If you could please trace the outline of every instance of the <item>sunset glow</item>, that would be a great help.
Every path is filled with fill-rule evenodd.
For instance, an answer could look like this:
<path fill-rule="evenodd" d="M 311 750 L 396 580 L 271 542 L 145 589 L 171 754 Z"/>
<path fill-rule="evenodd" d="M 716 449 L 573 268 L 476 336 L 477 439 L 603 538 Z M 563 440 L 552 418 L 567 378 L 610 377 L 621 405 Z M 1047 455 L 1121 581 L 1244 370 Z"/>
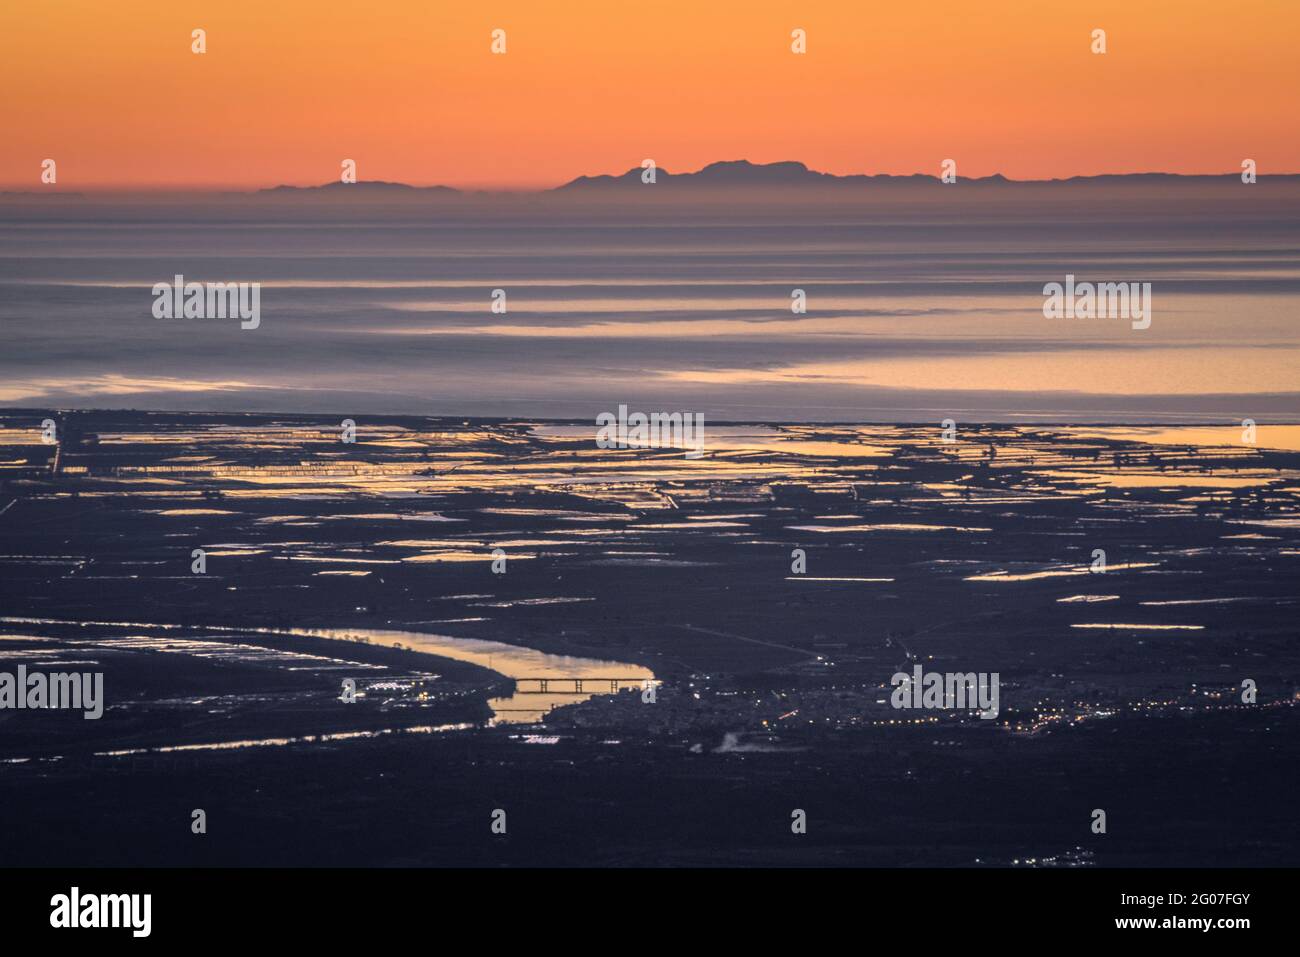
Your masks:
<path fill-rule="evenodd" d="M 551 187 L 581 174 L 621 172 L 651 156 L 665 170 L 690 171 L 718 159 L 799 160 L 827 172 L 935 173 L 944 158 L 955 158 L 963 176 L 1053 177 L 1131 171 L 1230 172 L 1254 157 L 1262 173 L 1300 171 L 1300 126 L 1276 121 L 1294 112 L 1295 88 L 1276 79 L 1293 71 L 1300 6 L 1284 2 L 1042 2 L 883 4 L 828 2 L 801 8 L 778 2 L 617 4 L 508 2 L 462 6 L 400 0 L 334 7 L 301 1 L 112 5 L 70 2 L 7 4 L 0 14 L 0 81 L 6 91 L 6 148 L 0 152 L 0 185 L 37 189 L 42 159 L 57 158 L 60 189 L 234 187 L 323 183 L 337 178 L 342 158 L 356 159 L 360 178 L 495 188 Z M 1107 56 L 1090 54 L 1090 33 L 1100 27 L 1108 34 Z M 808 55 L 791 56 L 790 37 L 793 29 L 807 30 Z M 507 31 L 508 56 L 489 51 L 493 29 Z M 191 30 L 207 30 L 207 53 L 191 53 Z"/>

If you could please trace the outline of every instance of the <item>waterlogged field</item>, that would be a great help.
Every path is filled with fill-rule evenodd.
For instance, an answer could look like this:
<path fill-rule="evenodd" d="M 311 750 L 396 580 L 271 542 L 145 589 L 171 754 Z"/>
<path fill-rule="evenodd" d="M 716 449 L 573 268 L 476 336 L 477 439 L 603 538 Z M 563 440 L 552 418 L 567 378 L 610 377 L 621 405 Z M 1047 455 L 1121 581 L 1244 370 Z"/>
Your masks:
<path fill-rule="evenodd" d="M 1300 455 L 1296 427 L 1192 428 L 708 424 L 701 456 L 665 448 L 598 448 L 593 424 L 359 417 L 349 442 L 342 418 L 27 411 L 0 419 L 0 667 L 104 672 L 104 715 L 0 710 L 0 794 L 16 812 L 0 832 L 16 861 L 35 860 L 40 829 L 76 818 L 91 860 L 155 863 L 1014 863 L 1293 863 L 1300 840 L 1293 814 L 1300 651 L 1294 636 L 1300 565 Z M 891 678 L 915 670 L 1000 676 L 998 712 L 893 706 Z M 159 837 L 159 815 L 186 822 L 197 795 L 249 837 L 195 847 Z M 483 820 L 510 794 L 513 844 L 488 845 Z M 1112 825 L 1104 840 L 1085 843 L 1087 813 L 1103 799 L 1073 794 L 1104 794 Z M 805 843 L 789 845 L 791 807 L 818 822 Z M 88 788 L 99 797 L 89 810 L 64 805 Z"/>

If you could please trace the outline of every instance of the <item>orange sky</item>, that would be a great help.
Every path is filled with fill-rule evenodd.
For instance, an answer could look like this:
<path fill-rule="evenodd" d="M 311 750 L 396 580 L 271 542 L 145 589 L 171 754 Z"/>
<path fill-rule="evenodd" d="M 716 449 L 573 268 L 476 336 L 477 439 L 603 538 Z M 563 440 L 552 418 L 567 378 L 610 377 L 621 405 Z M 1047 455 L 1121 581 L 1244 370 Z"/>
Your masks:
<path fill-rule="evenodd" d="M 21 0 L 0 8 L 0 184 L 38 189 L 42 159 L 57 159 L 60 189 L 316 184 L 337 179 L 342 158 L 356 159 L 360 178 L 471 186 L 550 186 L 583 173 L 622 172 L 650 156 L 666 170 L 691 170 L 717 159 L 798 160 L 830 172 L 937 172 L 941 159 L 953 157 L 962 176 L 1004 172 L 1015 179 L 1145 170 L 1204 172 L 1239 170 L 1242 158 L 1255 158 L 1261 174 L 1299 171 L 1300 3 L 1293 0 L 1074 0 L 714 2 L 710 0 L 527 0 L 523 2 L 189 0 Z M 808 33 L 808 54 L 790 53 L 790 31 L 799 26 Z M 1110 52 L 1093 56 L 1089 33 L 1105 28 Z M 192 54 L 190 31 L 207 29 L 208 53 Z M 490 32 L 506 29 L 508 53 L 490 53 Z"/>

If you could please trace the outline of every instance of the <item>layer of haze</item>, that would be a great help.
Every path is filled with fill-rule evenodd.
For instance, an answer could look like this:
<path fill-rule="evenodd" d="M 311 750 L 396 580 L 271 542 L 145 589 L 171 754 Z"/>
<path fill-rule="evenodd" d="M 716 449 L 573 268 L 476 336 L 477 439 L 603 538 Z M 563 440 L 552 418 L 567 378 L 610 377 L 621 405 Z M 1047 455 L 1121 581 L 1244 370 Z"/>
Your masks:
<path fill-rule="evenodd" d="M 593 420 L 625 403 L 634 411 L 695 411 L 709 420 L 1039 421 L 1295 421 L 1300 363 L 1300 184 L 1263 179 L 1255 185 L 902 186 L 718 193 L 632 185 L 632 193 L 480 198 L 431 195 L 345 200 L 321 193 L 122 202 L 116 199 L 0 202 L 0 405 L 11 406 L 293 411 L 353 417 L 390 412 Z M 261 282 L 261 327 L 243 331 L 235 319 L 154 319 L 151 287 L 180 273 L 190 282 Z M 1082 281 L 1151 283 L 1151 327 L 1138 331 L 1124 318 L 1047 319 L 1042 287 L 1069 274 Z M 506 290 L 507 313 L 491 312 L 492 289 Z M 791 291 L 806 291 L 808 312 L 791 312 Z"/>

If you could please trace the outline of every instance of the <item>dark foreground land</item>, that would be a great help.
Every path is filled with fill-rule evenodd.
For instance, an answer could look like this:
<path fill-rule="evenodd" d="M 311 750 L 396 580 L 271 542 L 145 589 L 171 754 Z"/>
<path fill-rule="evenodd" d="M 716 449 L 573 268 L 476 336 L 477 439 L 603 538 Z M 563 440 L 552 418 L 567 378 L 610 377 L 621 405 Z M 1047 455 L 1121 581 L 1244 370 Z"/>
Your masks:
<path fill-rule="evenodd" d="M 360 420 L 355 444 L 340 441 L 340 422 L 295 417 L 31 411 L 0 417 L 0 670 L 103 671 L 107 709 L 97 722 L 73 712 L 0 711 L 0 852 L 8 865 L 217 864 L 446 864 L 1295 865 L 1300 859 L 1296 796 L 1300 654 L 1294 629 L 1300 536 L 1300 453 L 1269 447 L 1270 426 L 1249 446 L 1230 428 L 1215 436 L 1061 427 L 962 427 L 950 445 L 935 426 L 714 427 L 699 460 L 670 449 L 598 450 L 591 426 L 424 419 Z M 488 661 L 457 661 L 417 649 L 420 634 L 483 640 L 655 672 L 654 701 L 635 690 L 572 699 L 539 721 L 491 721 L 493 701 L 519 689 Z M 1000 674 L 999 717 L 890 708 L 890 676 L 919 664 L 929 670 Z M 207 812 L 207 834 L 190 832 L 194 808 Z M 791 833 L 793 810 L 807 811 L 807 834 Z M 339 699 L 347 677 L 362 695 L 351 705 Z M 1107 833 L 1092 833 L 1093 809 L 1106 810 Z M 42 443 L 41 422 L 54 419 L 58 442 Z M 506 811 L 506 834 L 491 831 L 494 810 Z"/>

